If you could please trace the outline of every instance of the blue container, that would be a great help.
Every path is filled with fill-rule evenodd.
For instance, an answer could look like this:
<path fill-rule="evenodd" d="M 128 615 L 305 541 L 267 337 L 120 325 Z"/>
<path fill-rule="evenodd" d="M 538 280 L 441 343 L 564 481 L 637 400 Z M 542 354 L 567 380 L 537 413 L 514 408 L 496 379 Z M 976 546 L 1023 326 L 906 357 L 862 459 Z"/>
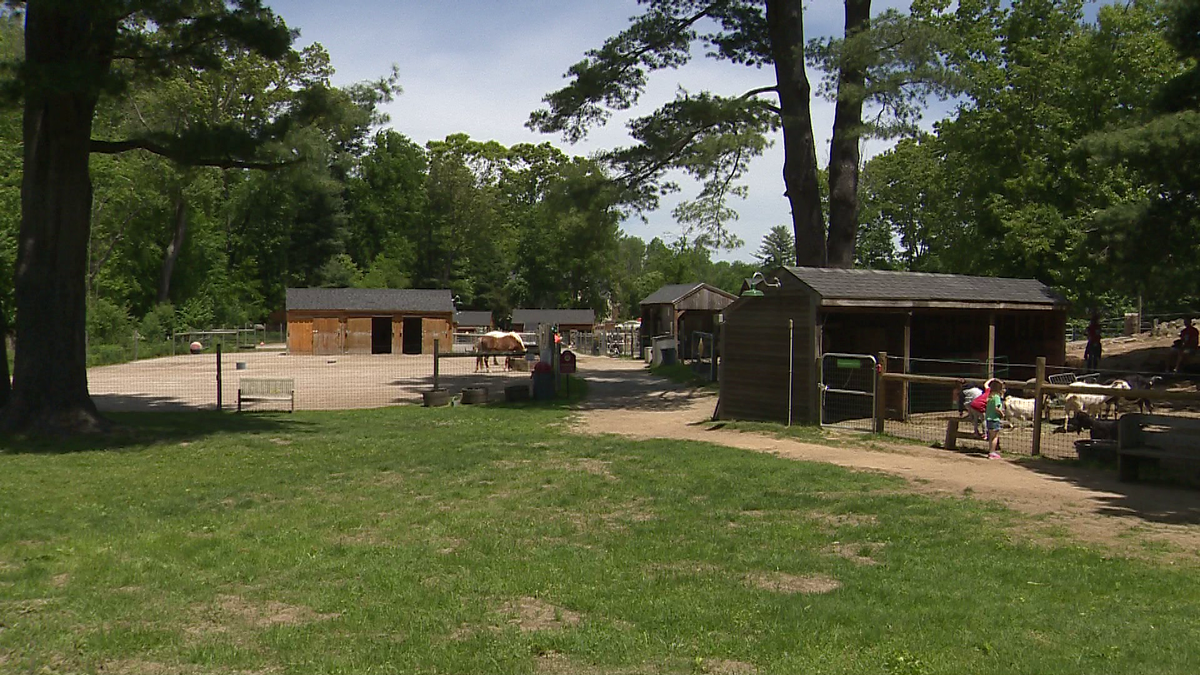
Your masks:
<path fill-rule="evenodd" d="M 536 371 L 532 373 L 533 394 L 534 400 L 551 400 L 555 398 L 555 380 L 553 371 L 548 371 L 542 372 Z"/>
<path fill-rule="evenodd" d="M 672 365 L 676 363 L 676 347 L 663 347 L 661 350 L 661 361 L 662 365 Z"/>

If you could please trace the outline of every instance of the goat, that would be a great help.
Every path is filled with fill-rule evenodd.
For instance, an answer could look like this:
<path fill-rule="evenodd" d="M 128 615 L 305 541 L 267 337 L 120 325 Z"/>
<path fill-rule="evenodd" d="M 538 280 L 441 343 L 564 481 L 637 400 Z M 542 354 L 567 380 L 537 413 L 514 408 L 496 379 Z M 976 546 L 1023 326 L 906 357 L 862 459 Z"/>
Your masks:
<path fill-rule="evenodd" d="M 1138 374 L 1134 374 L 1125 378 L 1131 389 L 1137 391 L 1150 391 L 1162 382 L 1163 378 L 1160 376 L 1154 376 L 1148 377 Z M 1136 401 L 1138 406 L 1139 412 L 1153 413 L 1153 404 L 1151 400 L 1138 398 Z"/>
<path fill-rule="evenodd" d="M 1027 420 L 1033 425 L 1035 413 L 1035 398 L 1024 398 L 1013 396 L 1004 396 L 1004 407 L 1007 418 L 1011 421 L 1020 420 Z"/>
<path fill-rule="evenodd" d="M 1065 396 L 1064 401 L 1065 411 L 1063 425 L 1063 431 L 1068 431 L 1068 422 L 1078 413 L 1085 413 L 1093 417 L 1099 417 L 1106 404 L 1108 397 L 1098 394 L 1069 393 Z"/>
<path fill-rule="evenodd" d="M 1077 412 L 1069 421 L 1067 425 L 1067 431 L 1073 431 L 1077 434 L 1084 429 L 1089 430 L 1091 440 L 1116 440 L 1118 433 L 1118 420 L 1103 420 L 1097 419 L 1083 412 Z"/>

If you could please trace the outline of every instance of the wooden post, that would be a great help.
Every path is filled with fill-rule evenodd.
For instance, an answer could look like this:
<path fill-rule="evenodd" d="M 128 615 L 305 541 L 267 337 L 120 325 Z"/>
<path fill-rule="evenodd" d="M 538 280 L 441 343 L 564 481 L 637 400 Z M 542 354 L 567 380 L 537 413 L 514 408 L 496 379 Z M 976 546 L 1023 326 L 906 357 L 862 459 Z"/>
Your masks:
<path fill-rule="evenodd" d="M 887 373 L 887 352 L 879 352 L 878 358 L 876 377 L 874 423 L 874 433 L 884 433 L 884 416 L 886 408 L 885 403 L 886 400 L 884 375 Z"/>
<path fill-rule="evenodd" d="M 910 311 L 906 316 L 903 337 L 903 374 L 910 374 L 911 331 L 912 315 Z M 909 392 L 910 390 L 909 383 L 905 380 L 902 384 L 901 413 L 903 419 L 907 420 L 909 416 L 910 404 Z"/>
<path fill-rule="evenodd" d="M 436 391 L 439 385 L 439 356 L 440 342 L 438 338 L 434 338 L 433 343 L 433 355 L 434 359 L 433 372 L 433 389 Z"/>
<path fill-rule="evenodd" d="M 222 408 L 222 345 L 219 341 L 216 346 L 216 353 L 217 363 L 216 373 L 217 387 L 216 408 L 219 412 Z"/>
<path fill-rule="evenodd" d="M 988 341 L 987 364 L 987 379 L 994 378 L 995 340 L 995 314 L 991 313 L 989 316 Z"/>
<path fill-rule="evenodd" d="M 1039 456 L 1042 433 L 1042 416 L 1044 412 L 1044 404 L 1042 392 L 1042 387 L 1045 380 L 1046 358 L 1040 355 L 1036 361 L 1036 368 L 1034 398 L 1034 423 L 1031 452 L 1033 456 Z"/>

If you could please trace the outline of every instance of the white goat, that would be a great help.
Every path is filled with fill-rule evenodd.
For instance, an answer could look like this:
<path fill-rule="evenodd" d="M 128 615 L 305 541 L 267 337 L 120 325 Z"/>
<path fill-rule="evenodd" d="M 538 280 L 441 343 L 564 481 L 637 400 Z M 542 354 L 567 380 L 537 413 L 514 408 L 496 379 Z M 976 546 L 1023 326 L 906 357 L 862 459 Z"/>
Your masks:
<path fill-rule="evenodd" d="M 1011 421 L 1023 420 L 1028 421 L 1033 425 L 1035 413 L 1035 398 L 1025 398 L 1013 396 L 1004 396 L 1004 406 L 1006 417 Z"/>

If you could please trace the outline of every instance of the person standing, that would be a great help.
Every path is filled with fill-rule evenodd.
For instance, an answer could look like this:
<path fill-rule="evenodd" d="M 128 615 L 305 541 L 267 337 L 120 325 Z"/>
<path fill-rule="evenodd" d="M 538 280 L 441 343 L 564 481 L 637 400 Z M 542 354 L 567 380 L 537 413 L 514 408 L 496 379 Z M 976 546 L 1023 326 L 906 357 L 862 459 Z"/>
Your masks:
<path fill-rule="evenodd" d="M 1194 354 L 1200 346 L 1200 331 L 1194 326 L 1191 318 L 1184 319 L 1184 328 L 1181 330 L 1179 339 L 1175 341 L 1173 348 L 1176 353 L 1176 358 L 1173 372 L 1178 372 L 1185 358 Z"/>
<path fill-rule="evenodd" d="M 1092 370 L 1098 369 L 1102 351 L 1101 336 L 1101 330 L 1098 314 L 1093 314 L 1090 322 L 1086 329 L 1087 337 L 1087 341 L 1084 354 L 1085 364 L 1085 368 Z"/>
<path fill-rule="evenodd" d="M 993 379 L 989 383 L 985 422 L 989 445 L 988 459 L 1000 459 L 999 448 L 999 437 L 1002 421 L 1005 414 L 1003 399 L 1005 387 L 1001 381 Z"/>

